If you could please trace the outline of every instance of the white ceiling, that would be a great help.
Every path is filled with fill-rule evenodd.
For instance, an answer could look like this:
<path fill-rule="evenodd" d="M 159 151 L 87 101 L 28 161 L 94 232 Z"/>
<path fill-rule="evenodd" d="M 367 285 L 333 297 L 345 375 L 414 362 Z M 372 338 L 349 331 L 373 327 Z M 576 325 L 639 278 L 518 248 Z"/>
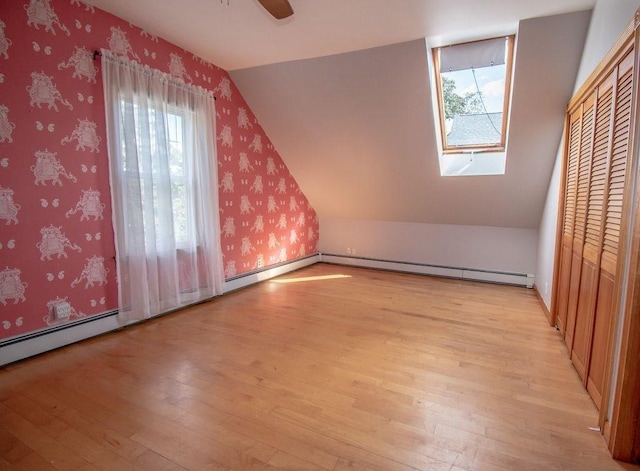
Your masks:
<path fill-rule="evenodd" d="M 589 9 L 595 4 L 595 0 L 317 0 L 289 0 L 295 12 L 291 18 L 278 21 L 269 16 L 255 0 L 85 0 L 91 4 L 112 13 L 209 61 L 228 71 L 300 59 L 318 57 L 402 42 L 425 37 L 444 40 L 457 40 L 482 33 L 501 32 L 523 19 Z"/>

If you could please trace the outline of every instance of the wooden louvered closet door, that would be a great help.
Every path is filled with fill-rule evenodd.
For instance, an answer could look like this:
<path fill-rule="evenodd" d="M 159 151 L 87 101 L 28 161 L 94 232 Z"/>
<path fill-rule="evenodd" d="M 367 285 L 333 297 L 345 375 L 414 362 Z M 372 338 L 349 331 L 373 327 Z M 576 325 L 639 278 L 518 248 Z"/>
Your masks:
<path fill-rule="evenodd" d="M 570 284 L 573 237 L 575 218 L 578 163 L 580 152 L 580 133 L 582 125 L 582 106 L 570 116 L 569 127 L 568 146 L 567 150 L 568 158 L 566 181 L 565 206 L 563 218 L 560 259 L 559 284 L 558 293 L 568 293 Z M 568 303 L 568 296 L 559 296 L 556 317 L 557 328 L 564 334 L 566 330 Z"/>
<path fill-rule="evenodd" d="M 595 111 L 595 94 L 591 94 L 582 105 L 582 124 L 580 134 L 575 203 L 575 213 L 571 257 L 570 280 L 569 285 L 565 341 L 570 349 L 572 349 L 575 324 L 579 298 L 586 219 L 587 205 L 589 194 L 589 187 Z"/>
<path fill-rule="evenodd" d="M 609 168 L 603 216 L 603 231 L 600 270 L 595 318 L 591 321 L 592 331 L 589 337 L 591 348 L 586 379 L 587 388 L 599 407 L 601 399 L 606 366 L 607 348 L 614 308 L 614 295 L 617 283 L 621 281 L 616 279 L 619 257 L 619 249 L 623 195 L 630 149 L 629 144 L 631 135 L 634 55 L 630 52 L 617 68 L 615 99 Z"/>
<path fill-rule="evenodd" d="M 555 309 L 556 324 L 562 333 L 570 352 L 572 362 L 598 407 L 601 405 L 617 281 L 616 276 L 623 200 L 632 116 L 633 72 L 634 56 L 632 46 L 628 46 L 601 76 L 600 80 L 582 94 L 579 102 L 572 101 L 568 115 L 565 156 L 564 210 L 559 226 L 562 232 L 560 242 L 557 295 Z"/>
<path fill-rule="evenodd" d="M 605 190 L 610 152 L 614 74 L 612 74 L 596 90 L 595 101 L 595 124 L 593 131 L 590 174 L 588 188 L 585 188 L 587 208 L 584 238 L 584 244 L 582 248 L 582 262 L 578 296 L 578 301 L 572 347 L 571 359 L 582 380 L 586 378 L 587 365 L 590 354 L 590 337 L 592 330 L 596 303 L 598 292 L 598 275 L 603 229 L 602 225 L 603 217 Z"/>

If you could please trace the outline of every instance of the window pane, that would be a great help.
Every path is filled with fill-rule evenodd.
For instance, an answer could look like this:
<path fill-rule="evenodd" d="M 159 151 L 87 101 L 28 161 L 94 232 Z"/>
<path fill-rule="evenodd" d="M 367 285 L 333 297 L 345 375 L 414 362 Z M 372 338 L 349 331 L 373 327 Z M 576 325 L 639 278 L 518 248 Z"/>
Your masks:
<path fill-rule="evenodd" d="M 499 145 L 502 140 L 502 120 L 504 101 L 506 65 L 497 66 L 442 73 L 441 77 L 443 89 L 443 101 L 445 109 L 446 140 L 447 146 L 488 145 Z"/>
<path fill-rule="evenodd" d="M 185 163 L 185 118 L 181 115 L 172 113 L 168 113 L 167 118 L 169 145 L 169 161 L 171 184 L 171 191 L 175 240 L 178 245 L 186 244 L 190 238 L 189 223 L 188 200 L 189 194 L 187 184 L 187 169 Z"/>
<path fill-rule="evenodd" d="M 435 62 L 440 69 L 436 71 L 438 79 L 439 107 L 444 150 L 452 151 L 461 150 L 482 150 L 486 148 L 503 148 L 506 140 L 503 135 L 506 119 L 505 113 L 508 97 L 506 89 L 509 83 L 511 61 L 510 57 L 511 53 L 513 37 L 503 38 L 491 39 L 443 47 L 435 50 Z"/>
<path fill-rule="evenodd" d="M 189 240 L 188 210 L 187 209 L 187 190 L 185 182 L 176 181 L 172 181 L 171 185 L 172 189 L 172 199 L 174 222 L 174 231 L 176 243 L 179 245 L 185 243 Z"/>
<path fill-rule="evenodd" d="M 155 226 L 155 244 L 159 246 L 168 240 L 163 236 L 167 229 L 161 227 L 159 202 L 156 178 L 160 177 L 161 159 L 158 147 L 163 142 L 168 142 L 170 184 L 171 192 L 170 198 L 175 245 L 179 246 L 188 244 L 189 238 L 192 234 L 189 208 L 189 177 L 185 157 L 185 142 L 186 118 L 178 110 L 169 113 L 154 109 L 145 109 L 134 102 L 128 105 L 124 99 L 121 103 L 121 110 L 128 106 L 135 116 L 136 149 L 139 155 L 151 158 L 139 158 L 137 164 L 127 159 L 126 146 L 122 142 L 123 159 L 122 170 L 130 185 L 140 187 L 141 200 L 152 206 L 153 211 L 144 213 L 144 224 L 148 227 Z M 159 134 L 166 134 L 161 140 Z M 161 126 L 161 120 L 167 126 Z M 158 113 L 165 113 L 162 118 Z M 126 130 L 122 129 L 123 136 Z M 141 138 L 145 135 L 149 138 Z"/>
<path fill-rule="evenodd" d="M 184 139 L 183 124 L 184 118 L 175 114 L 168 114 L 169 140 L 169 158 L 170 172 L 172 177 L 185 177 L 184 147 Z"/>
<path fill-rule="evenodd" d="M 448 146 L 486 145 L 500 145 L 501 139 L 505 84 L 505 65 L 501 65 L 479 69 L 449 72 L 440 74 L 443 86 L 443 102 L 445 106 L 446 139 Z"/>

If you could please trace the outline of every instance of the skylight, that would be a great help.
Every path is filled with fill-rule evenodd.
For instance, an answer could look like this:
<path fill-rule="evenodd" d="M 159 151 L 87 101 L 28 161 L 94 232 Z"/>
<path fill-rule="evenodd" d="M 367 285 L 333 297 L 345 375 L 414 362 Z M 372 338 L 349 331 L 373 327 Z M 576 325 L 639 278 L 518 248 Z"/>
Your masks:
<path fill-rule="evenodd" d="M 440 164 L 442 175 L 479 175 L 504 174 L 513 55 L 514 36 L 503 36 L 496 38 L 439 47 L 433 49 L 433 61 L 437 101 L 437 109 L 441 148 Z"/>

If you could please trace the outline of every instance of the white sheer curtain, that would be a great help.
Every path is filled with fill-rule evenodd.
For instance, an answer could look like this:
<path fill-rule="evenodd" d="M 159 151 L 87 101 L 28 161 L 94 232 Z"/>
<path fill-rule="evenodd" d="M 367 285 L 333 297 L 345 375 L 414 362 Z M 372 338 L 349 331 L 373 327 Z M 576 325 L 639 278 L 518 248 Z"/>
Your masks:
<path fill-rule="evenodd" d="M 215 105 L 213 95 L 202 88 L 178 83 L 167 74 L 115 56 L 103 48 L 102 58 L 111 187 L 118 273 L 120 314 L 127 319 L 142 319 L 212 297 L 222 292 L 223 273 L 219 229 L 219 210 L 217 190 L 217 166 L 215 138 Z"/>

